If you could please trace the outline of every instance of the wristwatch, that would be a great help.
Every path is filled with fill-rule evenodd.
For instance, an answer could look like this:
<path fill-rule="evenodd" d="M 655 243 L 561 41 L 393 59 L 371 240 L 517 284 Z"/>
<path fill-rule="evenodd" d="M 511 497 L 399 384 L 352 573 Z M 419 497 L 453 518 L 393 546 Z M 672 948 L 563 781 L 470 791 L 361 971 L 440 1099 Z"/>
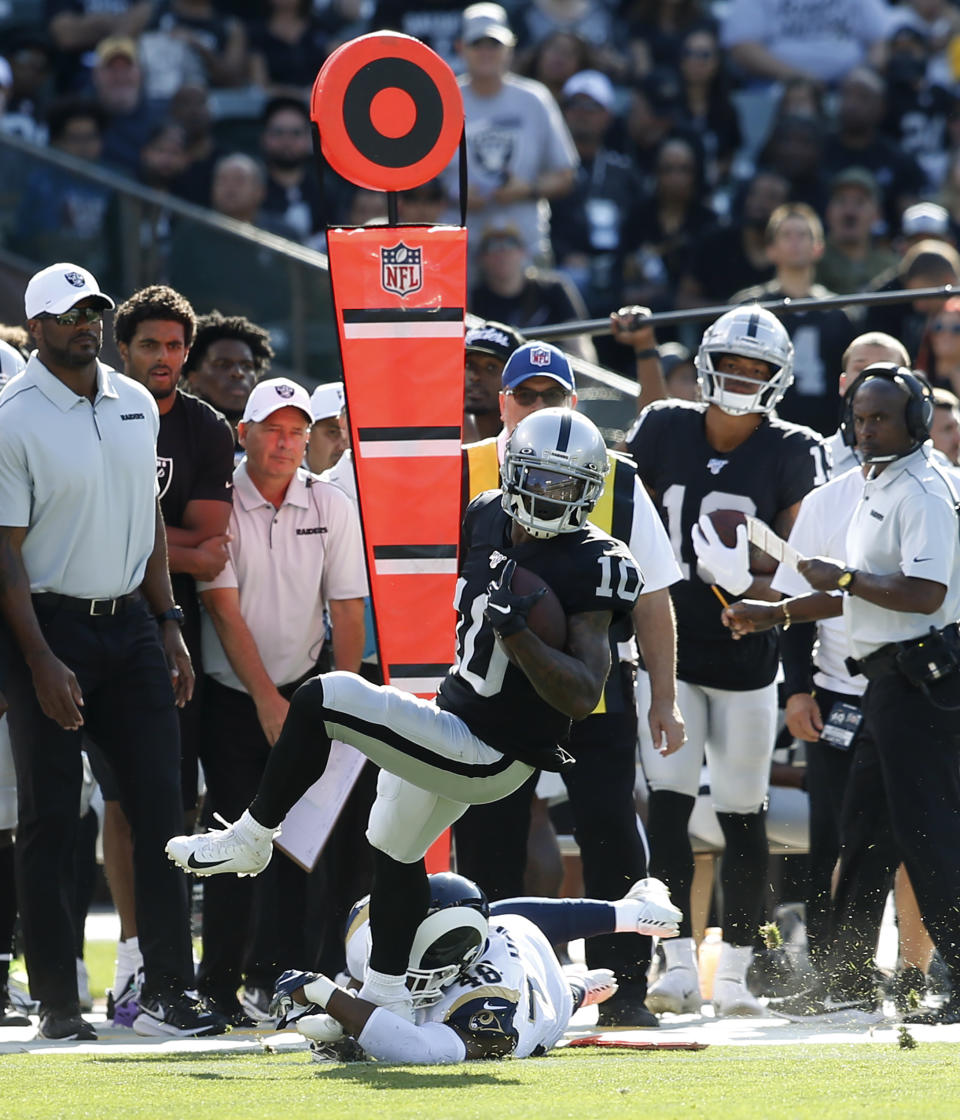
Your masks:
<path fill-rule="evenodd" d="M 154 616 L 158 623 L 162 623 L 168 621 L 175 621 L 181 628 L 185 620 L 185 615 L 183 610 L 178 604 L 174 604 L 173 606 L 162 612 Z"/>
<path fill-rule="evenodd" d="M 850 595 L 852 585 L 857 573 L 854 569 L 845 569 L 840 575 L 837 580 L 837 587 L 845 593 Z"/>

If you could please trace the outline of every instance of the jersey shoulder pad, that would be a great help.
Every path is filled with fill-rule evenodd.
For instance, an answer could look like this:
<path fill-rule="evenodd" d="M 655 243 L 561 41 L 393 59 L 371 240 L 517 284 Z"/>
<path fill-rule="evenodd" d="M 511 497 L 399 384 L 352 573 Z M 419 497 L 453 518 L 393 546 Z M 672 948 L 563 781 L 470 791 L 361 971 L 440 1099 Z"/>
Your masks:
<path fill-rule="evenodd" d="M 495 511 L 501 509 L 502 492 L 498 490 L 489 490 L 481 493 L 471 500 L 464 513 L 463 525 L 466 538 L 469 542 L 471 529 L 480 522 L 495 516 Z"/>
<path fill-rule="evenodd" d="M 459 1032 L 470 1036 L 483 1047 L 485 1057 L 502 1057 L 513 1052 L 519 1042 L 519 1033 L 514 1023 L 518 1002 L 505 993 L 488 991 L 487 993 L 472 993 L 465 999 L 454 1004 L 444 1019 L 446 1025 L 456 1028 Z"/>
<path fill-rule="evenodd" d="M 578 575 L 582 576 L 584 588 L 593 586 L 593 605 L 582 610 L 612 610 L 615 614 L 629 612 L 638 598 L 643 585 L 643 575 L 635 559 L 625 544 L 592 525 L 588 525 L 589 536 L 584 540 L 576 566 Z"/>
<path fill-rule="evenodd" d="M 790 421 L 784 420 L 774 414 L 769 419 L 769 425 L 771 432 L 777 433 L 784 441 L 793 440 L 805 444 L 825 444 L 825 439 L 821 434 L 810 427 Z"/>

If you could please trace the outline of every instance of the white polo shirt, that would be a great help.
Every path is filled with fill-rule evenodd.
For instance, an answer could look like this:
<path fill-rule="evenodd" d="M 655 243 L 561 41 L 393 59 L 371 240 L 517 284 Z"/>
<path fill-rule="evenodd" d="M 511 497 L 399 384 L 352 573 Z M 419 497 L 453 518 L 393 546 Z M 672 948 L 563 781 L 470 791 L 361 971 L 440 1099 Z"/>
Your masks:
<path fill-rule="evenodd" d="M 846 565 L 845 555 L 847 531 L 864 486 L 864 479 L 859 465 L 810 492 L 803 498 L 798 515 L 789 536 L 789 543 L 804 557 L 822 556 L 832 558 Z M 843 617 L 836 617 L 817 621 L 817 644 L 814 652 L 815 672 L 812 680 L 821 688 L 850 695 L 861 695 L 867 686 L 863 676 L 850 677 L 843 660 L 851 654 Z M 809 595 L 813 589 L 802 575 L 788 564 L 780 563 L 772 581 L 772 588 L 788 596 Z"/>
<path fill-rule="evenodd" d="M 860 465 L 860 461 L 857 457 L 853 448 L 844 442 L 842 430 L 839 430 L 824 440 L 830 463 L 829 477 L 833 479 L 845 473 L 854 467 Z"/>
<path fill-rule="evenodd" d="M 955 509 L 955 490 L 943 471 L 931 462 L 925 446 L 889 464 L 877 478 L 867 479 L 852 519 L 846 541 L 847 566 L 875 574 L 901 574 L 937 582 L 948 588 L 941 607 L 931 615 L 895 611 L 876 606 L 854 595 L 845 596 L 844 617 L 851 650 L 860 659 L 890 642 L 921 637 L 932 627 L 940 629 L 960 618 L 960 530 Z"/>
<path fill-rule="evenodd" d="M 278 510 L 264 498 L 248 476 L 245 458 L 235 469 L 233 507 L 227 531 L 231 536 L 228 562 L 216 580 L 198 583 L 198 590 L 238 587 L 241 613 L 254 638 L 264 666 L 275 685 L 287 684 L 303 676 L 314 665 L 325 640 L 324 602 L 365 597 L 368 593 L 360 519 L 352 502 L 340 489 L 299 467 Z M 246 691 L 232 668 L 209 616 L 205 612 L 202 621 L 202 654 L 205 672 L 224 685 L 240 691 Z"/>
<path fill-rule="evenodd" d="M 0 524 L 27 528 L 22 553 L 32 592 L 50 591 L 81 598 L 116 598 L 139 587 L 154 545 L 157 489 L 156 451 L 159 417 L 155 400 L 143 386 L 98 361 L 96 401 L 77 395 L 50 372 L 34 353 L 23 372 L 10 380 L 0 394 Z"/>

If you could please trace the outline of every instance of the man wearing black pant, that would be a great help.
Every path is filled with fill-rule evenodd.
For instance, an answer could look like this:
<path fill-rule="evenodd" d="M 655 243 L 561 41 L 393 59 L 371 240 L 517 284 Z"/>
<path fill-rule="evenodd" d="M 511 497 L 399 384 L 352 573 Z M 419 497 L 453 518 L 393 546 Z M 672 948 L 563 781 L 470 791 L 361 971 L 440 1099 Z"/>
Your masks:
<path fill-rule="evenodd" d="M 311 401 L 304 387 L 281 377 L 260 382 L 250 394 L 238 431 L 247 456 L 234 472 L 235 499 L 229 523 L 228 563 L 217 576 L 198 585 L 204 608 L 202 643 L 205 685 L 199 749 L 207 784 L 205 823 L 212 824 L 215 813 L 230 819 L 239 816 L 256 791 L 298 685 L 313 674 L 326 637 L 328 610 L 336 668 L 358 672 L 364 648 L 364 600 L 367 584 L 359 516 L 347 494 L 301 467 L 312 423 Z M 267 1018 L 273 984 L 286 959 L 304 959 L 304 915 L 306 876 L 291 860 L 276 860 L 257 881 L 224 877 L 204 883 L 202 962 L 198 974 L 198 990 L 236 1025 L 251 1025 L 251 1019 Z M 243 981 L 242 1006 L 236 990 Z"/>
<path fill-rule="evenodd" d="M 868 366 L 846 393 L 845 437 L 870 468 L 846 538 L 846 566 L 819 558 L 800 561 L 799 569 L 816 593 L 774 605 L 736 604 L 724 611 L 724 621 L 737 635 L 789 620 L 806 621 L 843 615 L 853 657 L 848 666 L 869 680 L 862 702 L 863 721 L 851 770 L 841 825 L 841 858 L 832 911 L 833 938 L 837 953 L 823 1007 L 858 999 L 870 1007 L 876 1002 L 870 970 L 875 944 L 868 932 L 877 929 L 887 890 L 877 888 L 902 860 L 911 878 L 924 922 L 953 976 L 960 975 L 960 787 L 960 737 L 956 716 L 960 708 L 960 552 L 955 489 L 925 451 L 933 409 L 929 390 L 905 368 L 885 363 Z M 960 992 L 955 984 L 951 1000 L 940 1009 L 921 1008 L 911 1019 L 923 1023 L 960 1023 Z"/>
<path fill-rule="evenodd" d="M 80 729 L 85 728 L 111 762 L 134 830 L 137 906 L 143 938 L 145 984 L 135 1028 L 141 1034 L 192 1035 L 221 1033 L 226 1023 L 186 994 L 194 985 L 184 884 L 164 863 L 165 834 L 180 820 L 179 743 L 175 705 L 189 701 L 194 679 L 170 585 L 164 528 L 156 498 L 157 409 L 148 391 L 99 362 L 102 310 L 115 306 L 88 271 L 70 264 L 56 264 L 37 273 L 26 287 L 25 310 L 36 351 L 24 372 L 5 386 L 0 406 L 0 604 L 7 627 L 9 719 L 18 786 L 19 816 L 16 859 L 26 958 L 32 993 L 40 1002 L 42 1038 L 97 1038 L 78 1011 L 73 920 L 64 900 L 71 897 L 81 778 Z"/>

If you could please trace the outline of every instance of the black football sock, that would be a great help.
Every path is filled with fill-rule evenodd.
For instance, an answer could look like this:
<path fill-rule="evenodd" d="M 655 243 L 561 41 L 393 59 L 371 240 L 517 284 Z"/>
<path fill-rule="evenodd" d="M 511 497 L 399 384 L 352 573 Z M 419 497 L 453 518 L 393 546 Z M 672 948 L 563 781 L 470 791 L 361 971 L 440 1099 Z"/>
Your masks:
<path fill-rule="evenodd" d="M 765 827 L 765 812 L 746 814 L 718 812 L 717 817 L 724 835 L 725 848 L 721 858 L 720 878 L 723 896 L 723 914 L 722 923 L 725 942 L 739 946 L 754 945 L 757 940 L 764 910 L 764 897 L 768 876 L 768 845 Z"/>
<path fill-rule="evenodd" d="M 430 901 L 430 886 L 423 860 L 410 864 L 400 863 L 379 850 L 373 849 L 373 876 L 370 899 L 370 930 L 372 943 L 370 965 L 375 971 L 395 976 L 405 974 L 417 928 L 427 913 Z"/>
<path fill-rule="evenodd" d="M 281 732 L 269 755 L 257 793 L 248 810 L 257 822 L 267 827 L 276 828 L 306 790 L 323 774 L 329 755 L 331 741 L 324 728 L 323 688 L 322 677 L 315 677 L 303 684 L 294 694 Z"/>
<path fill-rule="evenodd" d="M 695 802 L 693 797 L 672 791 L 651 791 L 649 798 L 647 833 L 651 851 L 650 874 L 664 882 L 669 887 L 672 902 L 684 912 L 679 927 L 679 937 L 688 938 L 692 936 L 690 897 L 694 871 L 694 859 L 688 832 L 688 824 Z"/>

